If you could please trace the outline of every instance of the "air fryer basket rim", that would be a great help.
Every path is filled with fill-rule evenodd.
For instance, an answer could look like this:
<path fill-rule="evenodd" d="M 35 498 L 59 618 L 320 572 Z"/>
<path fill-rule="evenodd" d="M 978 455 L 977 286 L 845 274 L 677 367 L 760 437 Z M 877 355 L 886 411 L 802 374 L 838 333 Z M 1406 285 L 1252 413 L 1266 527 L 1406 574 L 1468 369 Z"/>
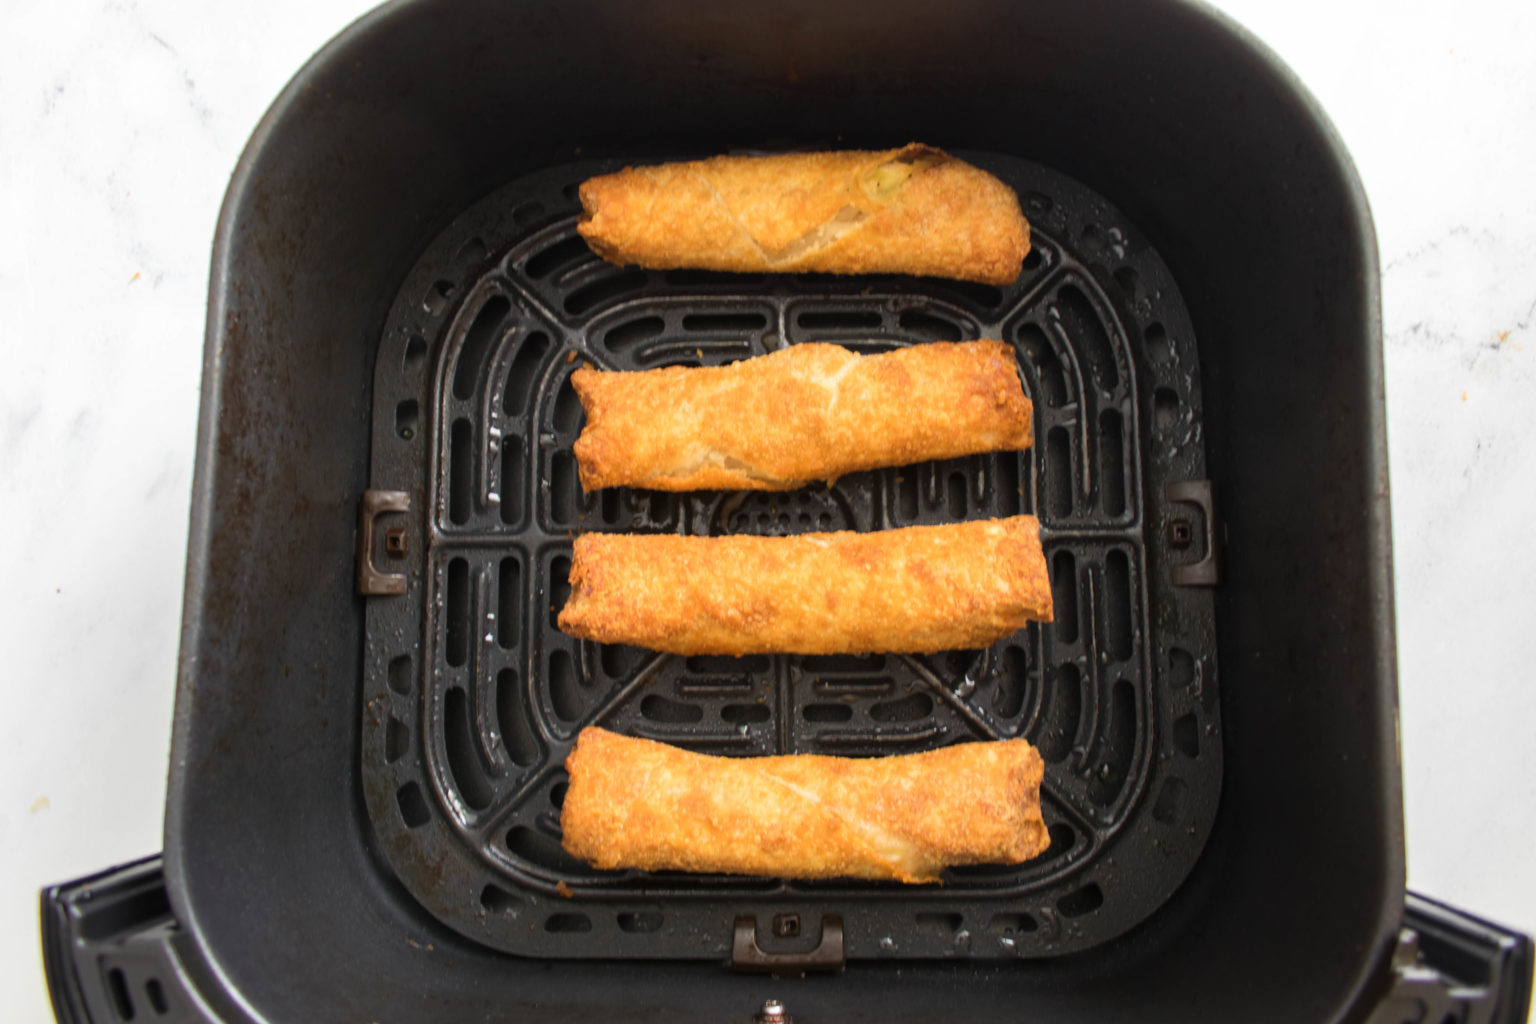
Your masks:
<path fill-rule="evenodd" d="M 219 504 L 218 482 L 243 455 L 230 449 L 226 422 L 231 353 L 242 315 L 242 262 L 261 217 L 251 211 L 275 185 L 262 176 L 279 137 L 313 106 L 312 91 L 334 81 L 339 65 L 426 9 L 450 9 L 455 5 L 437 0 L 396 0 L 358 19 L 310 60 L 286 87 L 258 125 L 235 170 L 219 219 L 211 267 L 208 321 L 185 590 L 185 602 L 165 832 L 166 866 L 172 903 L 234 1004 L 245 1003 L 238 978 L 249 965 L 224 962 L 193 891 L 186 846 L 199 821 L 188 814 L 187 799 L 199 781 L 188 768 L 189 754 L 210 740 L 197 729 L 206 705 L 220 701 L 217 683 L 235 672 L 220 658 L 205 657 L 213 643 L 207 603 L 223 599 L 214 580 L 224 568 L 215 549 L 231 511 Z M 1376 684 L 1369 688 L 1364 709 L 1375 723 L 1378 761 L 1364 767 L 1380 784 L 1381 870 L 1375 878 L 1381 889 L 1370 899 L 1378 917 L 1374 948 L 1361 951 L 1353 975 L 1350 1004 L 1375 984 L 1401 914 L 1403 893 L 1401 778 L 1397 760 L 1395 658 L 1378 263 L 1374 231 L 1361 182 L 1335 130 L 1312 97 L 1275 55 L 1229 18 L 1197 0 L 1161 0 L 1143 5 L 1189 23 L 1201 20 L 1226 34 L 1260 76 L 1268 77 L 1285 92 L 1284 101 L 1298 107 L 1326 157 L 1325 171 L 1342 185 L 1351 223 L 1342 226 L 1357 250 L 1348 254 L 1360 276 L 1348 298 L 1360 317 L 1362 374 L 1363 467 L 1374 485 L 1363 510 L 1365 562 L 1369 570 L 1371 663 Z M 415 236 L 422 244 L 457 210 L 440 206 L 426 211 L 437 220 L 417 227 Z M 1064 167 L 1117 201 L 1117 193 L 1076 169 Z M 351 794 L 355 822 L 365 822 L 358 794 Z M 258 1011 L 248 1003 L 242 1012 L 259 1020 Z M 1155 236 L 1158 227 L 1143 220 L 1142 229 Z"/>

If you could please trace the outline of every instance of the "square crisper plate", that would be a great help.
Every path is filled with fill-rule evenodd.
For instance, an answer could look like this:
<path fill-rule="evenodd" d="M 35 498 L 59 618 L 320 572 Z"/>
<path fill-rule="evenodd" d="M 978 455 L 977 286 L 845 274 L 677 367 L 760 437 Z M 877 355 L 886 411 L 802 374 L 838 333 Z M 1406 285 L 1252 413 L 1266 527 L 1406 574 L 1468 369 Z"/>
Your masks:
<path fill-rule="evenodd" d="M 596 258 L 576 233 L 576 183 L 616 163 L 568 164 L 510 184 L 462 214 L 427 248 L 393 304 L 375 370 L 372 487 L 407 494 L 409 511 L 380 514 L 370 561 L 404 580 L 404 594 L 368 598 L 360 772 L 382 857 L 425 908 L 455 929 L 491 947 L 526 956 L 727 959 L 738 915 L 755 916 L 762 950 L 787 956 L 816 946 L 823 922 L 840 916 L 847 958 L 1032 957 L 1089 949 L 1149 916 L 1190 872 L 1213 823 L 1221 780 L 1213 602 L 1206 581 L 1216 520 L 1202 492 L 1205 462 L 1196 348 L 1183 303 L 1164 264 L 1112 206 L 1069 179 L 1016 158 L 965 154 L 1018 189 L 1034 242 L 1018 283 L 1006 288 L 902 277 L 752 276 L 616 268 Z M 891 755 L 975 740 L 1025 736 L 1047 760 L 1042 806 L 1053 844 L 1028 864 L 951 869 L 939 887 L 593 870 L 561 851 L 558 813 L 568 780 L 561 766 L 580 729 L 589 723 L 718 755 Z M 873 530 L 1026 512 L 1040 516 L 1057 616 L 984 650 L 922 656 L 685 658 L 573 640 L 554 627 L 567 595 L 572 537 L 582 531 L 785 534 L 826 529 Z M 584 419 L 568 377 L 583 362 L 610 369 L 723 364 L 803 341 L 832 341 L 866 353 L 935 340 L 991 337 L 1012 342 L 1036 416 L 1034 449 L 864 473 L 792 493 L 581 491 L 571 448 Z"/>

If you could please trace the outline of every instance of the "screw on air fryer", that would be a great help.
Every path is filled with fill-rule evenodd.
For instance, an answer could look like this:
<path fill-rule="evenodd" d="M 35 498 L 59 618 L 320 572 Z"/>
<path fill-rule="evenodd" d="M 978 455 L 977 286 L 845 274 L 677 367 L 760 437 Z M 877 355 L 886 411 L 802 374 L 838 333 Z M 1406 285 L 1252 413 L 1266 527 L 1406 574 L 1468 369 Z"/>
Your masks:
<path fill-rule="evenodd" d="M 386 531 L 385 538 L 385 550 L 392 557 L 399 558 L 409 554 L 409 542 L 408 537 L 404 529 L 399 527 L 394 527 Z"/>
<path fill-rule="evenodd" d="M 793 1024 L 793 1019 L 789 1014 L 783 1002 L 776 999 L 770 999 L 764 1001 L 755 1018 L 757 1024 Z"/>

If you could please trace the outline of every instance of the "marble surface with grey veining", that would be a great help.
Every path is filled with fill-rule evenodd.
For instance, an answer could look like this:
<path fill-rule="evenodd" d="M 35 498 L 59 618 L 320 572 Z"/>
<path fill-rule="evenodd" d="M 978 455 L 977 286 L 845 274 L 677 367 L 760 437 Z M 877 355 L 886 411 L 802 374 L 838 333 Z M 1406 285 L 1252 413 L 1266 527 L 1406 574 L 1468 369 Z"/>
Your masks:
<path fill-rule="evenodd" d="M 37 887 L 159 850 L 211 239 L 219 203 L 238 154 L 267 105 L 310 54 L 368 6 L 358 0 L 63 0 L 0 7 L 0 526 L 7 548 L 0 598 L 5 687 L 0 805 L 0 963 L 8 1020 L 48 1020 L 35 928 Z M 1410 884 L 1421 891 L 1528 929 L 1536 929 L 1536 742 L 1536 588 L 1536 186 L 1536 14 L 1528 3 L 1473 0 L 1437 5 L 1339 0 L 1219 0 L 1218 5 L 1289 62 L 1327 111 L 1357 162 L 1377 220 L 1382 265 L 1400 660 L 1401 727 Z"/>

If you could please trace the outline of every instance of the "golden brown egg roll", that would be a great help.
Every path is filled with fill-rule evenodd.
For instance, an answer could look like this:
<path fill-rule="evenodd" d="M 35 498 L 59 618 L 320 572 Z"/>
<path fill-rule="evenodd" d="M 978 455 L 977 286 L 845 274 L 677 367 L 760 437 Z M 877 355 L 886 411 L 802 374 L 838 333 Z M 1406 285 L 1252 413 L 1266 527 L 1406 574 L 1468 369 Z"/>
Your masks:
<path fill-rule="evenodd" d="M 941 869 L 955 865 L 1022 862 L 1041 854 L 1050 843 L 1040 810 L 1041 756 L 1026 740 L 967 743 L 916 754 L 865 759 L 804 755 L 740 758 L 701 755 L 659 743 L 587 727 L 565 763 L 570 779 L 561 814 L 564 849 L 598 867 L 730 873 L 798 878 L 844 877 L 921 883 L 938 881 Z"/>
<path fill-rule="evenodd" d="M 776 653 L 814 654 L 936 651 L 981 648 L 1014 633 L 1030 621 L 1052 621 L 1052 596 L 1035 517 L 1017 517 L 880 531 L 817 533 L 786 537 L 587 534 L 576 538 L 570 576 L 571 596 L 557 618 L 565 633 L 603 643 L 628 644 L 681 655 Z"/>
<path fill-rule="evenodd" d="M 1032 405 L 1023 393 L 1012 348 L 1000 340 L 930 343 L 865 357 L 829 344 L 802 344 L 722 367 L 673 367 L 637 372 L 575 371 L 571 381 L 586 412 L 586 424 L 574 447 L 584 490 L 623 485 L 663 490 L 726 489 L 784 490 L 862 470 L 989 451 L 1025 449 L 1032 444 Z"/>
<path fill-rule="evenodd" d="M 701 161 L 633 167 L 584 181 L 579 190 L 584 212 L 577 229 L 599 256 L 612 262 L 659 269 L 686 268 L 747 272 L 906 273 L 1001 284 L 1014 282 L 1029 248 L 1029 228 L 1013 190 L 991 175 L 932 147 L 914 143 L 895 150 L 806 153 L 749 157 L 719 156 Z"/>

